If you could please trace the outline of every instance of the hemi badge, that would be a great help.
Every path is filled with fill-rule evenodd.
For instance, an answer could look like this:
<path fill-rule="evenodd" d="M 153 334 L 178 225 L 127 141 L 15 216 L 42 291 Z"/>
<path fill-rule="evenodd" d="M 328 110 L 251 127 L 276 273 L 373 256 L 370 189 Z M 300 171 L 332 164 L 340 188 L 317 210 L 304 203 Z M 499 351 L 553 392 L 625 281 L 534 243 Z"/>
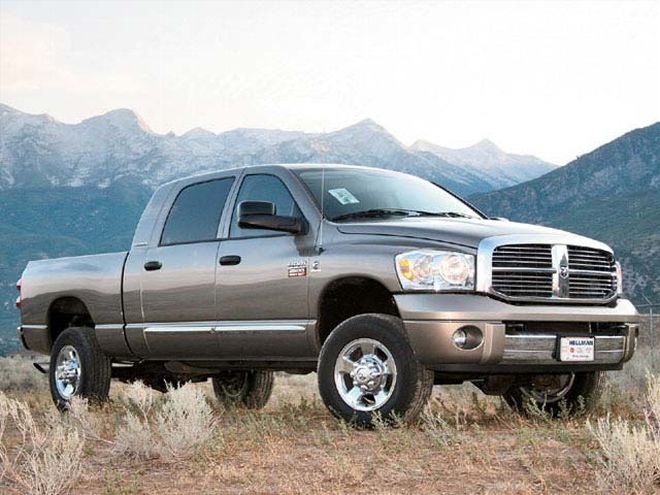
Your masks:
<path fill-rule="evenodd" d="M 307 265 L 305 261 L 299 261 L 295 262 L 289 263 L 288 268 L 288 277 L 291 278 L 299 277 L 303 277 L 307 276 Z"/>

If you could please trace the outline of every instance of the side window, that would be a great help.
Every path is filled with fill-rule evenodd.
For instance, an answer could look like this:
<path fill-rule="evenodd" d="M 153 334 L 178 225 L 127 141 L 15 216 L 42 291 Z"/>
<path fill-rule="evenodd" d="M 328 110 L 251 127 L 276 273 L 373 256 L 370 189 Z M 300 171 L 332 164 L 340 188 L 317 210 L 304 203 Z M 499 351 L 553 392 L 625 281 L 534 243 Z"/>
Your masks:
<path fill-rule="evenodd" d="M 161 237 L 160 245 L 168 245 L 195 242 L 207 241 L 216 239 L 220 219 L 234 179 L 226 178 L 190 185 L 180 191 L 170 210 Z"/>
<path fill-rule="evenodd" d="M 247 175 L 242 182 L 235 204 L 229 235 L 232 238 L 271 236 L 275 234 L 286 235 L 281 232 L 262 229 L 246 229 L 238 227 L 238 205 L 244 201 L 267 201 L 275 204 L 275 211 L 276 215 L 288 216 L 300 216 L 300 212 L 292 196 L 282 181 L 277 177 L 270 175 Z"/>

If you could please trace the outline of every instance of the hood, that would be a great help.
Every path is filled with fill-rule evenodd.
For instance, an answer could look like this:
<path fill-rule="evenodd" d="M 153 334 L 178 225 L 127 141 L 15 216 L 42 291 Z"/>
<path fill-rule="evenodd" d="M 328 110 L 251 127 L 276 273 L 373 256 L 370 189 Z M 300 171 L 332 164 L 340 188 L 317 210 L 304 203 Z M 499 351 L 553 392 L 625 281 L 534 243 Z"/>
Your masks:
<path fill-rule="evenodd" d="M 509 235 L 545 235 L 552 234 L 556 235 L 569 236 L 577 242 L 584 237 L 565 232 L 557 229 L 522 223 L 493 220 L 458 218 L 407 217 L 400 219 L 390 219 L 338 224 L 338 230 L 345 234 L 351 234 L 382 235 L 426 239 L 476 248 L 483 239 L 496 236 Z"/>

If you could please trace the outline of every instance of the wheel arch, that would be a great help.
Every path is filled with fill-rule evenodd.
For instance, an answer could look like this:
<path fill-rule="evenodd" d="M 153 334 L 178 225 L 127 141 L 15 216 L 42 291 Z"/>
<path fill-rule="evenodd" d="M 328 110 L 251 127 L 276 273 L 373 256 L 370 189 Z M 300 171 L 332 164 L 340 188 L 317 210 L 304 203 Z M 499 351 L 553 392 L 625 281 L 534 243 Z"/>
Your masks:
<path fill-rule="evenodd" d="M 373 278 L 365 276 L 346 276 L 329 281 L 320 293 L 317 310 L 316 339 L 320 348 L 334 328 L 343 321 L 353 316 L 370 313 L 380 313 L 400 317 L 397 305 L 392 293 L 383 283 Z"/>
<path fill-rule="evenodd" d="M 66 329 L 73 326 L 94 328 L 95 322 L 84 301 L 77 297 L 73 296 L 62 296 L 52 301 L 48 309 L 47 316 L 47 322 L 49 342 L 50 349 L 58 336 Z"/>

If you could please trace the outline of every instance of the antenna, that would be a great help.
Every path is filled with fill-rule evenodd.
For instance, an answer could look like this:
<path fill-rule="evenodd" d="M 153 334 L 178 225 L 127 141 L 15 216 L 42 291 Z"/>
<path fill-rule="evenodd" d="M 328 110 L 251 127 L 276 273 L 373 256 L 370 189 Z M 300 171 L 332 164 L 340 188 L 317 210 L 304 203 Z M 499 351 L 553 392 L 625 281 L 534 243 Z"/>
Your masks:
<path fill-rule="evenodd" d="M 325 167 L 326 166 L 322 165 L 321 186 L 321 195 L 320 200 L 321 212 L 321 216 L 319 224 L 318 247 L 318 252 L 319 254 L 323 252 L 323 224 L 325 216 L 324 204 L 325 188 Z"/>

